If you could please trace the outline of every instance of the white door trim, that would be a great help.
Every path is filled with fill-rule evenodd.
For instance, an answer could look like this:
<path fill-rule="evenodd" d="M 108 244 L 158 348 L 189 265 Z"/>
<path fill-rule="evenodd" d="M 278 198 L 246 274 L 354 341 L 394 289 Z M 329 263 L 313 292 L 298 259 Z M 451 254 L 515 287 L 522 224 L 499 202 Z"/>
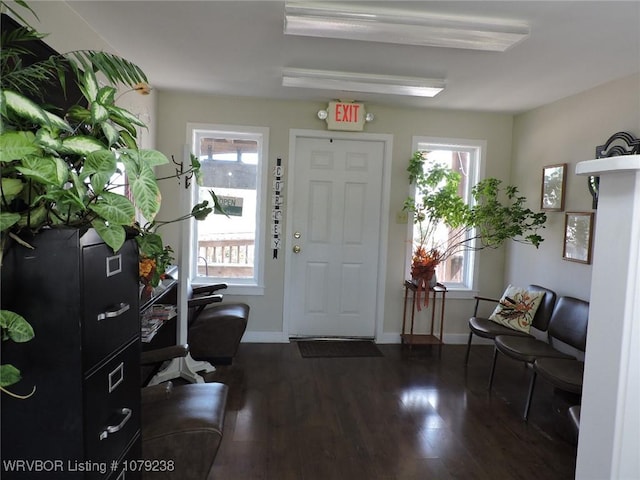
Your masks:
<path fill-rule="evenodd" d="M 388 241 L 388 235 L 390 208 L 390 194 L 393 141 L 393 135 L 387 134 L 376 134 L 322 131 L 303 129 L 289 129 L 289 155 L 284 177 L 286 183 L 287 195 L 285 199 L 285 206 L 288 206 L 286 216 L 286 231 L 284 245 L 285 274 L 284 281 L 283 330 L 284 336 L 288 338 L 291 324 L 290 311 L 289 286 L 292 276 L 291 260 L 293 243 L 292 216 L 292 208 L 290 208 L 295 180 L 295 155 L 297 142 L 299 137 L 326 138 L 360 141 L 375 141 L 384 143 L 382 186 L 381 212 L 379 240 L 377 296 L 375 322 L 375 336 L 376 342 L 380 341 L 385 337 L 383 332 Z"/>

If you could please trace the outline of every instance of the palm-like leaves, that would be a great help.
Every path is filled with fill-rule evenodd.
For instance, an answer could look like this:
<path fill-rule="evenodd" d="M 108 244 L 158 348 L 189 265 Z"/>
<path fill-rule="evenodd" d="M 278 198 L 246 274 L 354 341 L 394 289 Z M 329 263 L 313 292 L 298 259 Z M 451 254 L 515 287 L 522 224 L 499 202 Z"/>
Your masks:
<path fill-rule="evenodd" d="M 141 82 L 148 82 L 147 78 L 144 72 L 135 64 L 119 56 L 100 51 L 86 50 L 79 50 L 64 55 L 74 69 L 91 70 L 101 72 L 111 84 L 122 84 L 131 86 Z"/>
<path fill-rule="evenodd" d="M 53 55 L 47 59 L 36 62 L 26 66 L 21 58 L 29 55 L 29 50 L 26 46 L 29 42 L 41 39 L 43 35 L 28 26 L 24 26 L 11 31 L 3 31 L 1 37 L 0 62 L 0 85 L 3 90 L 10 90 L 22 93 L 33 98 L 41 98 L 42 86 L 57 80 L 65 90 L 66 74 L 70 72 L 80 79 L 82 71 L 100 72 L 111 85 L 121 84 L 131 86 L 141 82 L 147 82 L 147 77 L 139 66 L 119 56 L 105 52 L 92 50 L 79 50 L 61 54 Z"/>

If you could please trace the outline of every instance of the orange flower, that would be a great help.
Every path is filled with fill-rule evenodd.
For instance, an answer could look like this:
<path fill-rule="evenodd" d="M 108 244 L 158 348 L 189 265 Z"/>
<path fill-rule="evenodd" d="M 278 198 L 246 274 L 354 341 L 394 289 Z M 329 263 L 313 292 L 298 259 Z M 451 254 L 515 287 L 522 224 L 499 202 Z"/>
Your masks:
<path fill-rule="evenodd" d="M 412 257 L 411 272 L 413 280 L 417 285 L 416 299 L 418 312 L 421 310 L 421 305 L 420 298 L 422 291 L 427 292 L 429 288 L 429 284 L 435 272 L 435 267 L 440 263 L 441 255 L 439 251 L 435 248 L 428 250 L 422 245 L 416 248 Z M 424 305 L 428 306 L 429 297 L 427 293 L 424 298 Z"/>
<path fill-rule="evenodd" d="M 415 251 L 412 259 L 412 263 L 414 266 L 429 267 L 434 267 L 440 263 L 440 259 L 441 255 L 437 249 L 432 249 L 427 251 L 423 246 L 418 246 Z"/>
<path fill-rule="evenodd" d="M 156 266 L 155 260 L 150 258 L 144 258 L 139 261 L 139 274 L 140 278 L 146 279 L 150 279 L 152 273 Z"/>

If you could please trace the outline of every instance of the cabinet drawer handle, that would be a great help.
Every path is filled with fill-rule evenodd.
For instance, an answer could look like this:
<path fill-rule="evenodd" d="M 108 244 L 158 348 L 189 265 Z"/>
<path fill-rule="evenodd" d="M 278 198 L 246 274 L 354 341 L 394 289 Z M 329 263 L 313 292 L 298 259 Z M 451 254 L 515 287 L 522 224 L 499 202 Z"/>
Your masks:
<path fill-rule="evenodd" d="M 114 275 L 118 274 L 122 272 L 122 256 L 123 255 L 119 254 L 114 256 L 108 257 L 106 259 L 106 277 L 110 277 Z"/>
<path fill-rule="evenodd" d="M 111 310 L 98 314 L 97 319 L 99 321 L 109 318 L 117 317 L 128 311 L 130 309 L 130 305 L 127 303 L 118 303 L 114 308 L 116 309 Z"/>
<path fill-rule="evenodd" d="M 108 378 L 108 392 L 111 393 L 121 384 L 124 379 L 124 364 L 122 361 L 113 371 L 109 373 Z"/>
<path fill-rule="evenodd" d="M 132 415 L 132 409 L 124 407 L 118 410 L 119 415 L 124 415 L 124 417 L 120 423 L 116 425 L 112 425 L 108 426 L 100 433 L 99 438 L 101 440 L 106 439 L 109 434 L 113 434 L 121 430 L 129 420 Z"/>

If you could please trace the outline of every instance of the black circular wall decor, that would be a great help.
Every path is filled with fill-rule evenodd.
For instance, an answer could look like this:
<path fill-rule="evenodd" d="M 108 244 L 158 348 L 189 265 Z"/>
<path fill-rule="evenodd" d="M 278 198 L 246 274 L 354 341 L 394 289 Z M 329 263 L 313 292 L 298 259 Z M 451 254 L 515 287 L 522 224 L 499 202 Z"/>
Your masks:
<path fill-rule="evenodd" d="M 633 135 L 626 132 L 617 132 L 608 139 L 605 144 L 596 147 L 596 158 L 603 158 L 617 156 L 640 154 L 640 139 L 634 137 Z M 593 199 L 592 208 L 597 209 L 599 186 L 599 176 L 589 176 L 587 180 L 588 182 L 588 187 Z"/>

